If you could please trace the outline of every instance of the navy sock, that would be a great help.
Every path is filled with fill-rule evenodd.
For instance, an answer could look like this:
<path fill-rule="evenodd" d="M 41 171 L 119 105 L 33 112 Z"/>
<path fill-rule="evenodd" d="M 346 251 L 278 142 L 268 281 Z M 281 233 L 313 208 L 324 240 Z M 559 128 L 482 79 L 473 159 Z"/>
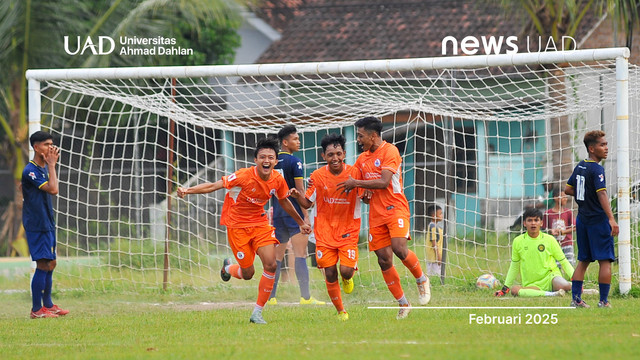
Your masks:
<path fill-rule="evenodd" d="M 604 302 L 604 303 L 608 302 L 608 297 L 610 290 L 610 284 L 600 283 L 599 282 L 600 301 Z"/>
<path fill-rule="evenodd" d="M 583 283 L 583 281 L 572 280 L 572 299 L 577 302 L 581 302 L 581 298 Z"/>
<path fill-rule="evenodd" d="M 307 265 L 306 258 L 295 257 L 295 271 L 298 281 L 302 298 L 306 299 L 310 299 L 309 282 L 309 274 Z"/>
<path fill-rule="evenodd" d="M 280 273 L 281 271 L 282 261 L 280 261 L 276 260 L 276 264 L 275 279 L 272 291 L 270 295 L 270 299 L 276 297 L 277 286 L 279 281 Z"/>
<path fill-rule="evenodd" d="M 53 271 L 50 271 L 46 273 L 45 280 L 45 285 L 43 295 L 43 299 L 42 299 L 44 307 L 50 308 L 54 305 L 53 304 L 51 297 L 52 289 L 52 277 Z"/>
<path fill-rule="evenodd" d="M 45 287 L 46 275 L 47 272 L 36 268 L 32 281 L 31 285 L 32 297 L 32 303 L 33 301 L 32 310 L 37 312 L 42 307 L 42 303 L 43 291 Z"/>

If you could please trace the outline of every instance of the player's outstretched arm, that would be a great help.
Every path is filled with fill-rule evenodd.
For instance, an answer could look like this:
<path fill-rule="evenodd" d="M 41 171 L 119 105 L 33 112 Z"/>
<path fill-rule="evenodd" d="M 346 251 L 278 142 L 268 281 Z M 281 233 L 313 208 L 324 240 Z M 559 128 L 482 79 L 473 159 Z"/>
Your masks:
<path fill-rule="evenodd" d="M 304 221 L 293 206 L 289 199 L 285 197 L 282 199 L 278 199 L 278 201 L 281 206 L 296 222 L 299 226 L 303 234 L 310 234 L 312 230 L 310 225 L 305 222 Z"/>
<path fill-rule="evenodd" d="M 298 204 L 304 209 L 308 209 L 313 206 L 313 202 L 310 201 L 302 194 L 300 192 L 297 188 L 291 188 L 288 195 L 292 197 L 297 200 Z"/>
<path fill-rule="evenodd" d="M 387 188 L 393 176 L 393 172 L 386 170 L 382 170 L 381 177 L 378 179 L 363 180 L 359 180 L 355 179 L 350 176 L 347 180 L 338 184 L 337 188 L 343 192 L 347 192 L 352 190 L 357 187 L 365 189 L 383 189 Z"/>
<path fill-rule="evenodd" d="M 183 198 L 188 194 L 200 194 L 209 193 L 223 188 L 223 180 L 219 180 L 213 183 L 204 183 L 191 187 L 183 188 L 185 187 L 178 187 L 177 192 L 178 197 Z"/>
<path fill-rule="evenodd" d="M 606 190 L 602 190 L 597 192 L 599 202 L 607 216 L 609 220 L 609 223 L 612 229 L 611 236 L 617 236 L 619 232 L 619 227 L 616 221 L 609 203 L 609 198 Z"/>

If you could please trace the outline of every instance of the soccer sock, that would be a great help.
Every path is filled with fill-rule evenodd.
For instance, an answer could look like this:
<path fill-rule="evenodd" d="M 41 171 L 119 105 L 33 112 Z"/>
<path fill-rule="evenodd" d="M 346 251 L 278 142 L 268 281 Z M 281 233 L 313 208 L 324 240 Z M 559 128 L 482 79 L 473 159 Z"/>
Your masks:
<path fill-rule="evenodd" d="M 601 301 L 605 303 L 608 302 L 608 297 L 610 290 L 610 284 L 603 283 L 599 283 L 599 285 L 600 301 Z"/>
<path fill-rule="evenodd" d="M 296 257 L 295 260 L 295 271 L 296 277 L 298 281 L 300 289 L 301 297 L 307 300 L 310 299 L 309 280 L 309 273 L 306 261 L 306 258 Z"/>
<path fill-rule="evenodd" d="M 45 287 L 46 277 L 47 272 L 36 268 L 32 281 L 31 285 L 32 297 L 32 309 L 34 312 L 39 310 L 42 306 L 42 301 L 43 291 Z"/>
<path fill-rule="evenodd" d="M 518 291 L 518 296 L 523 297 L 539 297 L 546 296 L 546 292 L 541 290 L 531 289 L 522 289 Z"/>
<path fill-rule="evenodd" d="M 396 300 L 400 300 L 404 297 L 404 293 L 400 283 L 399 275 L 397 271 L 393 265 L 389 269 L 382 271 L 382 274 L 386 284 L 392 294 Z"/>
<path fill-rule="evenodd" d="M 45 285 L 43 295 L 43 299 L 42 299 L 44 308 L 45 307 L 50 308 L 54 305 L 53 304 L 51 296 L 52 290 L 52 277 L 53 271 L 48 271 L 50 272 L 46 272 L 45 279 Z"/>
<path fill-rule="evenodd" d="M 240 266 L 238 265 L 240 264 L 229 264 L 225 269 L 225 271 L 231 275 L 233 277 L 240 279 L 242 279 L 242 275 Z"/>
<path fill-rule="evenodd" d="M 271 293 L 275 279 L 275 274 L 265 271 L 264 270 L 259 283 L 259 292 L 256 304 L 258 306 L 261 308 L 265 305 Z"/>
<path fill-rule="evenodd" d="M 581 302 L 581 297 L 583 285 L 583 281 L 572 280 L 572 299 L 577 302 Z"/>
<path fill-rule="evenodd" d="M 327 289 L 329 296 L 337 311 L 340 312 L 344 310 L 344 308 L 341 297 L 341 291 L 338 280 L 332 283 L 331 283 L 325 280 Z"/>
<path fill-rule="evenodd" d="M 277 288 L 280 276 L 281 271 L 282 261 L 280 261 L 276 260 L 276 265 L 275 278 L 273 288 L 271 293 L 270 298 L 275 298 L 276 296 Z"/>
<path fill-rule="evenodd" d="M 402 260 L 402 262 L 409 270 L 416 279 L 418 279 L 425 276 L 421 268 L 418 258 L 414 252 L 410 250 L 408 250 L 408 254 L 404 260 Z"/>

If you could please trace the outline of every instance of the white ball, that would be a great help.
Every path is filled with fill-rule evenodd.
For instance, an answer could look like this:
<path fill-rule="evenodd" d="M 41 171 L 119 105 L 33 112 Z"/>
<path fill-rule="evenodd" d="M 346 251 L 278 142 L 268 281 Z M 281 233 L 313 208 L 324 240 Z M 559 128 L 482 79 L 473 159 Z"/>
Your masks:
<path fill-rule="evenodd" d="M 476 286 L 481 289 L 496 289 L 501 288 L 501 284 L 500 281 L 490 274 L 484 274 L 479 277 L 478 278 L 476 282 Z"/>

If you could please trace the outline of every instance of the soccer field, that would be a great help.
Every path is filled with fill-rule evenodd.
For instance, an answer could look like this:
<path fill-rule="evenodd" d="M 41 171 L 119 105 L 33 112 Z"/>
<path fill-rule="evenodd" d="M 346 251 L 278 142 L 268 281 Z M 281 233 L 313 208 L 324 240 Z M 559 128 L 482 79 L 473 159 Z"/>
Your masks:
<path fill-rule="evenodd" d="M 570 298 L 494 299 L 488 291 L 455 289 L 451 286 L 434 285 L 432 300 L 428 308 L 415 308 L 406 320 L 395 320 L 396 309 L 373 309 L 369 307 L 394 307 L 394 301 L 368 300 L 385 298 L 386 290 L 357 287 L 353 294 L 342 297 L 351 316 L 349 322 L 339 322 L 332 305 L 305 307 L 293 303 L 295 286 L 284 285 L 283 304 L 265 307 L 264 316 L 269 323 L 264 326 L 250 324 L 248 320 L 252 306 L 251 293 L 256 290 L 243 287 L 238 289 L 221 288 L 213 292 L 175 295 L 170 293 L 123 294 L 67 291 L 54 294 L 54 301 L 73 311 L 64 318 L 31 320 L 27 317 L 30 300 L 28 292 L 0 292 L 0 299 L 5 310 L 0 315 L 0 351 L 3 359 L 20 359 L 40 357 L 65 359 L 78 358 L 102 359 L 127 358 L 189 359 L 198 358 L 221 359 L 298 359 L 303 358 L 344 359 L 451 358 L 546 358 L 636 356 L 640 345 L 640 302 L 635 298 L 611 297 L 613 309 L 567 309 Z M 511 321 L 517 324 L 480 324 L 469 319 L 476 318 Z M 597 296 L 586 296 L 585 300 L 593 305 L 597 304 Z M 520 307 L 554 307 L 542 309 L 525 309 Z M 490 309 L 486 307 L 515 307 L 508 309 Z M 404 282 L 404 287 L 408 289 L 413 285 Z M 476 307 L 458 309 L 452 307 Z"/>

